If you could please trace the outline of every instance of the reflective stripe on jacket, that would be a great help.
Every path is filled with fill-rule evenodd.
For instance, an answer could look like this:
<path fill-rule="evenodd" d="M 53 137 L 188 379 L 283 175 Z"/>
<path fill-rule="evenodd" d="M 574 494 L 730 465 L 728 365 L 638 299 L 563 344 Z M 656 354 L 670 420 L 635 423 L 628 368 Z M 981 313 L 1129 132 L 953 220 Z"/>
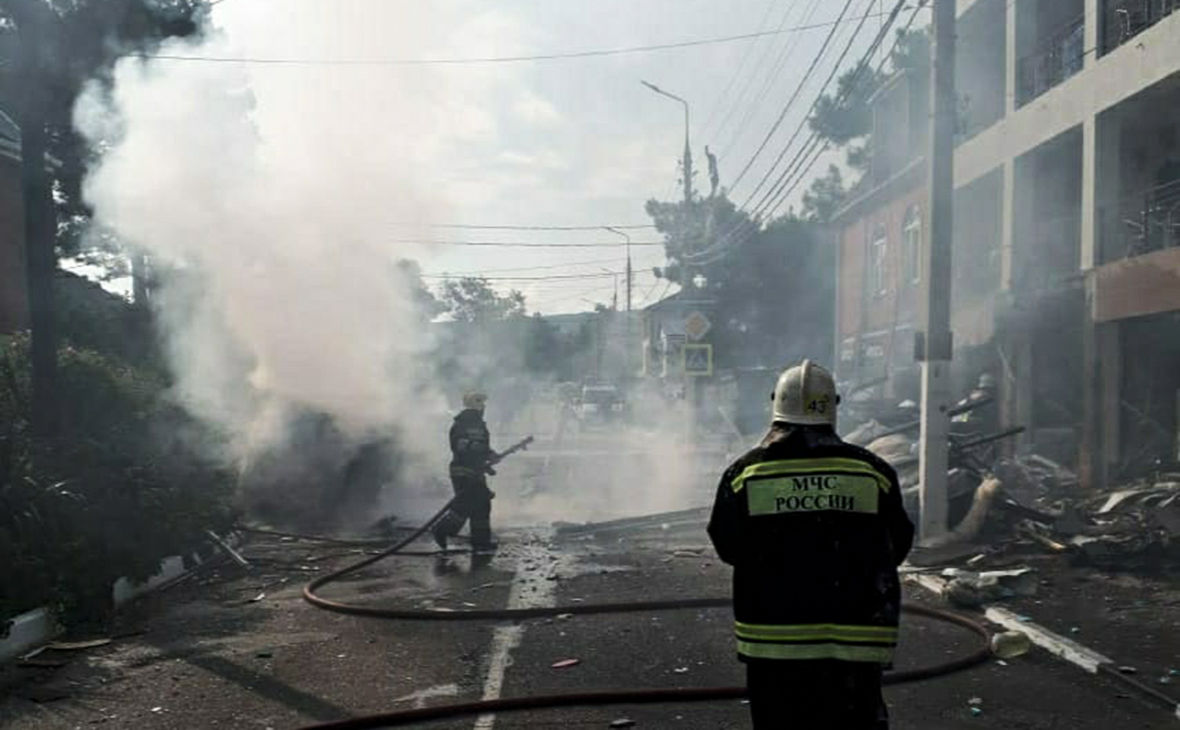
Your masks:
<path fill-rule="evenodd" d="M 833 659 L 887 663 L 891 662 L 898 635 L 897 627 L 824 624 L 786 625 L 759 625 L 734 622 L 739 655 L 752 658 L 796 660 L 805 659 Z"/>
<path fill-rule="evenodd" d="M 897 641 L 900 604 L 900 586 L 896 568 L 910 548 L 913 528 L 903 510 L 895 473 L 888 465 L 867 451 L 841 441 L 830 428 L 775 426 L 760 445 L 733 464 L 720 481 L 708 531 L 722 560 L 733 565 L 735 629 L 739 657 L 745 660 L 798 660 L 831 659 L 860 662 L 890 663 Z"/>

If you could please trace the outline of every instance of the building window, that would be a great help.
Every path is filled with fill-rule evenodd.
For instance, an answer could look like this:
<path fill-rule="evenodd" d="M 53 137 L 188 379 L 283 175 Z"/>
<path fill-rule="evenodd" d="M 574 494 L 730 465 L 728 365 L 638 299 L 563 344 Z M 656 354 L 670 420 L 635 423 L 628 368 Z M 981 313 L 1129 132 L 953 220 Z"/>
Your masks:
<path fill-rule="evenodd" d="M 886 273 L 885 274 L 887 243 L 886 227 L 878 225 L 874 230 L 869 249 L 869 283 L 874 296 L 881 297 L 887 294 Z"/>
<path fill-rule="evenodd" d="M 915 204 L 908 208 L 904 220 L 902 233 L 903 253 L 903 269 L 905 280 L 911 284 L 916 284 L 920 282 L 922 277 L 922 227 L 921 212 L 919 206 Z"/>

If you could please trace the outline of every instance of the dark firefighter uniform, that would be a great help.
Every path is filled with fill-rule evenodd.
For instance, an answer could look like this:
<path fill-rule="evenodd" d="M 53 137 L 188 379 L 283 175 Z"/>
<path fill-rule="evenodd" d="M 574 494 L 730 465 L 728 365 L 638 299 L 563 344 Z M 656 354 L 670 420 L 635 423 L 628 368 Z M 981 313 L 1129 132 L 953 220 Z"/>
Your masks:
<path fill-rule="evenodd" d="M 434 530 L 436 541 L 445 549 L 446 539 L 457 534 L 466 521 L 470 520 L 472 549 L 478 550 L 492 547 L 490 520 L 492 493 L 487 484 L 487 475 L 495 473 L 491 465 L 497 454 L 490 448 L 490 434 L 483 417 L 482 409 L 469 407 L 460 412 L 455 418 L 449 433 L 452 456 L 449 472 L 455 496 L 450 510 Z"/>
<path fill-rule="evenodd" d="M 900 590 L 897 568 L 911 547 L 913 528 L 903 508 L 895 471 L 869 451 L 841 441 L 830 425 L 797 425 L 775 422 L 763 442 L 738 460 L 723 474 L 707 530 L 721 559 L 732 566 L 735 630 L 739 659 L 746 664 L 754 728 L 816 728 L 849 730 L 889 727 L 881 690 L 881 672 L 892 660 L 898 634 Z"/>

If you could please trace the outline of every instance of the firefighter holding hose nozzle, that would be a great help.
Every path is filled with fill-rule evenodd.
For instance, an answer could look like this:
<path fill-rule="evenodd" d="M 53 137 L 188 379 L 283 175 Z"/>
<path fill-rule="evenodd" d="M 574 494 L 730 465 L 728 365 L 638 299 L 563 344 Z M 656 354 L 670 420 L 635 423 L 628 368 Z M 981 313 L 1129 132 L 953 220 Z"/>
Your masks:
<path fill-rule="evenodd" d="M 463 395 L 463 409 L 455 418 L 449 433 L 452 458 L 449 471 L 455 496 L 451 508 L 439 521 L 433 530 L 434 539 L 441 549 L 446 549 L 448 538 L 455 536 L 466 522 L 470 519 L 472 551 L 479 553 L 491 553 L 497 545 L 492 541 L 490 523 L 491 504 L 494 494 L 487 485 L 487 476 L 496 474 L 492 466 L 500 457 L 490 446 L 490 434 L 484 418 L 487 396 L 479 392 L 471 392 Z"/>
<path fill-rule="evenodd" d="M 733 566 L 733 602 L 738 655 L 747 668 L 747 688 L 754 728 L 883 730 L 889 727 L 881 688 L 882 670 L 891 664 L 897 641 L 901 598 L 897 567 L 911 548 L 914 528 L 903 508 L 895 470 L 868 451 L 840 440 L 835 431 L 838 398 L 831 373 L 809 360 L 783 371 L 774 390 L 772 425 L 761 443 L 735 462 L 721 478 L 707 531 L 721 560 Z"/>

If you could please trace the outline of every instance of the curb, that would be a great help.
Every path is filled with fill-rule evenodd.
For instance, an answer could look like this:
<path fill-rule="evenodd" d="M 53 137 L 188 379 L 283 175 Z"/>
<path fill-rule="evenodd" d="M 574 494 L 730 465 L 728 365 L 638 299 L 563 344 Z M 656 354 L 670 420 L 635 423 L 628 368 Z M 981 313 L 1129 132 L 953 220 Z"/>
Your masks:
<path fill-rule="evenodd" d="M 40 607 L 16 616 L 0 624 L 0 664 L 11 661 L 39 647 L 51 642 L 65 631 L 50 608 Z M 112 586 L 112 602 L 117 608 L 146 594 L 166 587 L 225 552 L 220 547 L 215 546 L 209 557 L 202 558 L 198 551 L 193 551 L 186 555 L 174 555 L 161 559 L 159 570 L 143 582 L 137 582 L 125 577 L 118 578 Z M 226 536 L 226 542 L 234 548 L 243 542 L 241 533 L 235 532 Z"/>
<path fill-rule="evenodd" d="M 981 605 L 987 620 L 1006 629 L 1023 633 L 1028 637 L 1031 643 L 1091 674 L 1102 674 L 1138 690 L 1142 693 L 1152 697 L 1170 709 L 1176 719 L 1180 720 L 1180 704 L 1173 698 L 1118 671 L 1113 660 L 1087 647 L 1054 632 L 1005 608 L 992 604 Z M 920 586 L 939 597 L 945 596 L 946 580 L 931 574 L 912 573 L 905 577 L 906 581 Z"/>
<path fill-rule="evenodd" d="M 1033 644 L 1079 667 L 1092 674 L 1097 674 L 1101 665 L 1113 664 L 1113 660 L 1068 638 L 1055 633 L 1040 625 L 1026 619 L 1007 609 L 993 605 L 985 607 L 985 618 L 993 623 L 1010 630 L 1024 633 Z"/>

